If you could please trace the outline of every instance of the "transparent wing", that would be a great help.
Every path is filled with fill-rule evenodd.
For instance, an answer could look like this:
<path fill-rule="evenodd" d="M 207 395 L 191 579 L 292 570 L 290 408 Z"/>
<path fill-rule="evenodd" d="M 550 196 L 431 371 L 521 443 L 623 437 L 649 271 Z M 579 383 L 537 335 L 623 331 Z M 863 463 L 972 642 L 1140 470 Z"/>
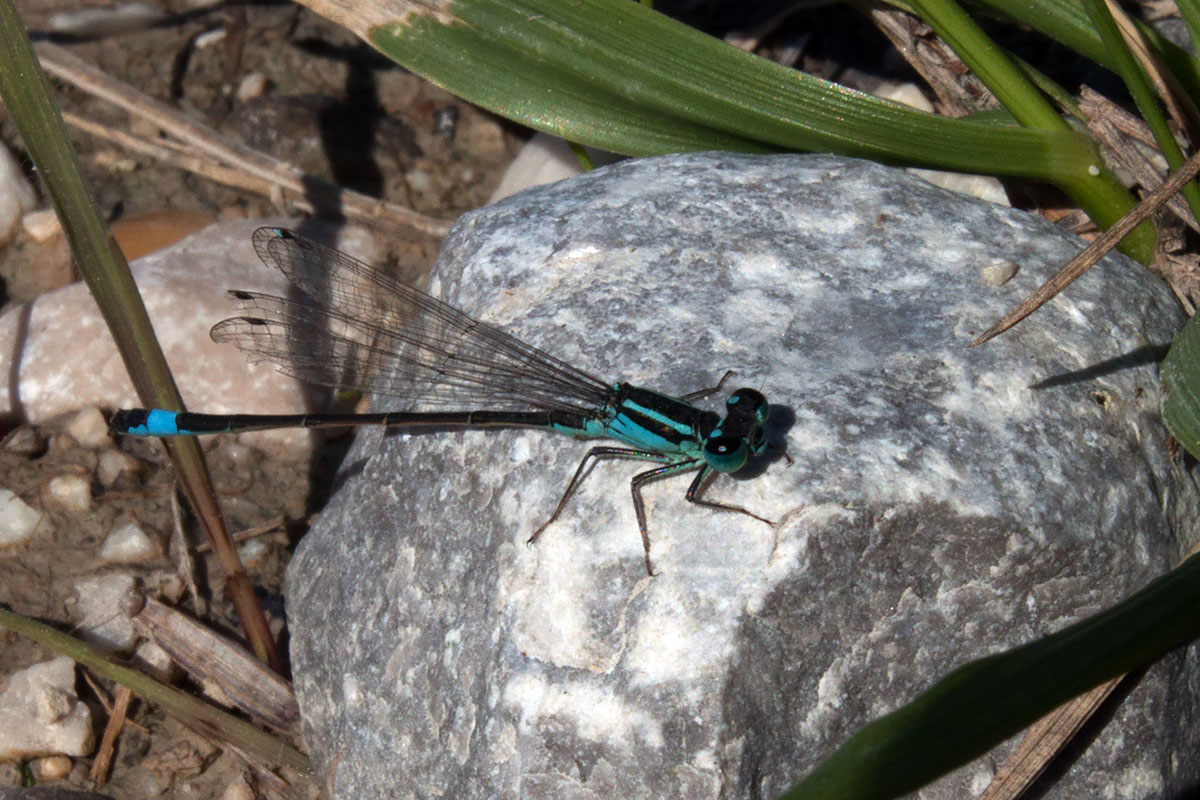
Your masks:
<path fill-rule="evenodd" d="M 280 228 L 259 228 L 253 235 L 254 248 L 263 262 L 280 270 L 300 292 L 294 300 L 240 290 L 231 292 L 246 314 L 219 322 L 210 332 L 215 342 L 231 342 L 255 358 L 270 360 L 287 374 L 315 384 L 405 398 L 423 406 L 515 410 L 549 409 L 592 410 L 604 405 L 611 391 L 610 385 L 494 327 L 478 321 L 444 303 L 352 257 Z"/>

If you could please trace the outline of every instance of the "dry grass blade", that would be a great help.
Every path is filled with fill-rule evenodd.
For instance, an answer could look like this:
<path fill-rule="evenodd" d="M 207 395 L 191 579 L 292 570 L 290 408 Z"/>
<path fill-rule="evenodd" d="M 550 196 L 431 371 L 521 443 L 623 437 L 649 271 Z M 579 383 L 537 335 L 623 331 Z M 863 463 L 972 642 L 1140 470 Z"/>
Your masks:
<path fill-rule="evenodd" d="M 449 232 L 450 223 L 337 186 L 217 133 L 161 102 L 115 79 L 62 48 L 42 41 L 34 50 L 47 73 L 93 96 L 116 105 L 132 115 L 149 121 L 186 146 L 185 151 L 174 156 L 163 142 L 149 142 L 124 133 L 107 132 L 105 138 L 149 155 L 169 160 L 179 166 L 218 181 L 287 201 L 297 210 L 312 212 L 315 205 L 339 208 L 349 221 L 414 231 L 442 238 Z M 83 127 L 76 118 L 73 123 L 96 134 L 95 123 Z"/>
<path fill-rule="evenodd" d="M 1181 129 L 1194 132 L 1200 129 L 1200 114 L 1188 94 L 1168 69 L 1164 69 L 1147 46 L 1143 38 L 1130 18 L 1113 0 L 1106 0 L 1106 5 L 1130 51 L 1142 66 L 1171 117 Z"/>
<path fill-rule="evenodd" d="M 232 538 L 235 543 L 240 543 L 267 534 L 282 530 L 286 523 L 286 518 L 281 515 L 262 525 L 242 530 L 233 534 Z M 210 552 L 211 548 L 207 543 L 200 543 L 193 550 L 197 554 Z"/>
<path fill-rule="evenodd" d="M 972 342 L 970 346 L 977 346 L 1012 328 L 1062 291 L 1107 253 L 1126 235 L 1157 210 L 1184 185 L 1193 179 L 1200 171 L 1200 152 L 1187 159 L 1186 163 L 1164 183 L 1150 194 L 1115 225 L 1094 241 L 1074 258 L 1058 273 L 1040 287 L 1014 310 L 1008 313 Z"/>
<path fill-rule="evenodd" d="M 207 602 L 199 589 L 196 577 L 195 564 L 184 532 L 185 526 L 179 488 L 177 484 L 172 487 L 170 498 L 170 506 L 172 521 L 172 526 L 169 544 L 169 552 L 176 565 L 176 573 L 183 583 L 185 588 L 192 600 L 193 607 L 202 617 L 206 612 Z"/>
<path fill-rule="evenodd" d="M 892 43 L 896 50 L 923 79 L 936 96 L 939 113 L 949 117 L 960 117 L 972 112 L 998 107 L 996 101 L 980 80 L 943 41 L 934 35 L 926 23 L 906 12 L 895 8 L 857 0 L 853 5 L 863 14 L 869 16 L 873 23 Z"/>
<path fill-rule="evenodd" d="M 1084 86 L 1080 90 L 1079 109 L 1085 120 L 1088 131 L 1106 150 L 1106 160 L 1130 174 L 1136 183 L 1148 191 L 1163 182 L 1168 169 L 1165 159 L 1157 149 L 1153 136 L 1145 122 L 1139 117 L 1127 111 L 1096 91 Z M 1200 225 L 1192 214 L 1183 198 L 1176 194 L 1168 198 L 1167 207 L 1180 222 L 1200 232 Z"/>

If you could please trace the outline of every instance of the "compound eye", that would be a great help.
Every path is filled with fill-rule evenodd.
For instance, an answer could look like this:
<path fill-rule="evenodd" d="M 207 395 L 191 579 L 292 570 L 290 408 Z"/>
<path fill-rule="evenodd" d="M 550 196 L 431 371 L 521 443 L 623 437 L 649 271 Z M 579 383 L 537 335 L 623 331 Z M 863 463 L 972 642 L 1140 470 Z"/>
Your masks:
<path fill-rule="evenodd" d="M 727 413 L 732 414 L 736 413 L 740 418 L 747 419 L 753 418 L 761 424 L 766 419 L 768 411 L 768 404 L 764 395 L 754 389 L 742 388 L 731 394 L 727 401 Z"/>
<path fill-rule="evenodd" d="M 744 466 L 748 459 L 748 450 L 745 438 L 738 436 L 721 435 L 709 437 L 704 446 L 704 457 L 708 465 L 720 472 L 734 472 Z"/>

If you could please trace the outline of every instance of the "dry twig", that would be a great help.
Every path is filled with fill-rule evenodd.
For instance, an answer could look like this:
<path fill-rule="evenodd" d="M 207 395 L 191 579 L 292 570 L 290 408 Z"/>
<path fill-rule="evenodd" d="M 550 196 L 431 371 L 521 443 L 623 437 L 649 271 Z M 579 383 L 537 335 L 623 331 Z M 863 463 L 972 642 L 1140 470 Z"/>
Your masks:
<path fill-rule="evenodd" d="M 444 238 L 451 223 L 337 186 L 217 133 L 206 126 L 185 116 L 175 109 L 113 78 L 62 48 L 46 42 L 39 42 L 35 49 L 43 68 L 51 75 L 93 96 L 118 106 L 134 116 L 151 122 L 178 143 L 151 142 L 123 132 L 106 131 L 104 138 L 160 158 L 220 182 L 260 193 L 299 211 L 311 213 L 318 207 L 337 208 L 347 220 L 405 230 L 414 230 L 426 235 Z M 79 127 L 95 134 L 101 126 L 90 123 Z M 79 125 L 78 117 L 66 121 Z"/>

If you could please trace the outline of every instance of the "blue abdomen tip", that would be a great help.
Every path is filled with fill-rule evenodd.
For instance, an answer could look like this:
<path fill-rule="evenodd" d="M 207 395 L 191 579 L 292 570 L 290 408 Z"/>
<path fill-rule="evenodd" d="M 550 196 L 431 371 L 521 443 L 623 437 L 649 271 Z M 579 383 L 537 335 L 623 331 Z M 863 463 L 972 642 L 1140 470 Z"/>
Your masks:
<path fill-rule="evenodd" d="M 157 436 L 171 436 L 180 434 L 176 421 L 179 412 L 168 411 L 160 409 L 152 409 L 147 414 L 144 423 L 129 432 L 140 435 Z"/>

